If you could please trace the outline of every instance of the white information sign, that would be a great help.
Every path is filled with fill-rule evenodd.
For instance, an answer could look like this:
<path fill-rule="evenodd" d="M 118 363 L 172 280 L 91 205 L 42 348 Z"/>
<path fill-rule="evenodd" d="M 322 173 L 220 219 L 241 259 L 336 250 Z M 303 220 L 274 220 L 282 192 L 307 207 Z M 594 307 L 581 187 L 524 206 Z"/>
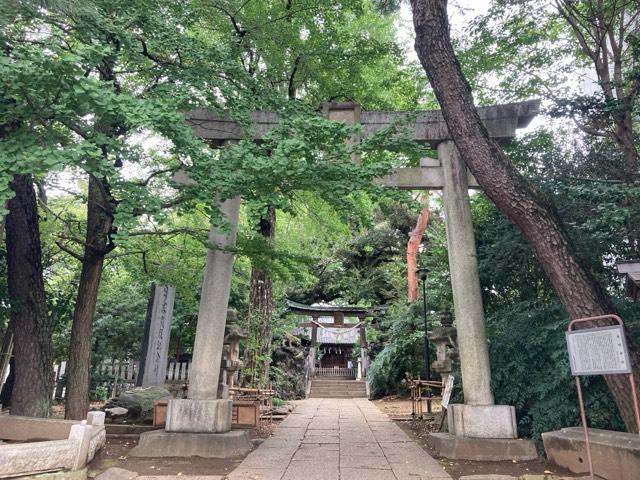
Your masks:
<path fill-rule="evenodd" d="M 449 375 L 447 379 L 447 382 L 445 386 L 444 392 L 443 392 L 441 404 L 442 408 L 447 409 L 449 404 L 454 384 L 454 377 L 453 375 Z"/>
<path fill-rule="evenodd" d="M 572 374 L 573 376 L 584 375 L 623 374 L 631 372 L 631 363 L 629 357 L 623 328 L 619 325 L 606 327 L 594 328 L 567 332 L 566 336 Z"/>

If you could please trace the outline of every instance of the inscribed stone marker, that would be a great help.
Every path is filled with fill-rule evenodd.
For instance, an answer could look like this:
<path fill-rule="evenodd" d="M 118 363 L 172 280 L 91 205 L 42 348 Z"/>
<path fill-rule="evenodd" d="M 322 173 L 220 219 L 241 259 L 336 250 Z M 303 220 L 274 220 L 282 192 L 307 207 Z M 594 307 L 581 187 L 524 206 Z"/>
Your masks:
<path fill-rule="evenodd" d="M 147 312 L 143 345 L 143 350 L 140 361 L 140 368 L 136 385 L 144 387 L 164 385 L 166 377 L 172 315 L 175 297 L 175 286 L 161 286 L 153 284 Z"/>

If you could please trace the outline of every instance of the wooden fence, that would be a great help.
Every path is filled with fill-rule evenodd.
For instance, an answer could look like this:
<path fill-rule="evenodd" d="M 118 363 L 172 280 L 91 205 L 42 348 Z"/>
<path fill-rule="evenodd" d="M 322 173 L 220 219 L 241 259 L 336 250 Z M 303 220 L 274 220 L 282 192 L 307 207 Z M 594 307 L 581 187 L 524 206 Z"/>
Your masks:
<path fill-rule="evenodd" d="M 105 362 L 99 365 L 93 370 L 93 374 L 98 376 L 98 384 L 106 388 L 109 396 L 113 397 L 128 389 L 133 388 L 135 385 L 139 369 L 139 362 L 135 361 L 115 361 L 111 362 Z M 191 362 L 169 362 L 165 379 L 165 382 L 169 384 L 182 384 L 187 382 Z M 66 371 L 67 361 L 63 361 L 58 364 L 54 364 L 53 368 L 55 375 L 55 388 L 53 396 L 60 399 L 65 397 L 66 390 L 63 384 L 63 378 Z"/>
<path fill-rule="evenodd" d="M 316 368 L 316 376 L 327 377 L 343 377 L 356 378 L 357 368 Z"/>

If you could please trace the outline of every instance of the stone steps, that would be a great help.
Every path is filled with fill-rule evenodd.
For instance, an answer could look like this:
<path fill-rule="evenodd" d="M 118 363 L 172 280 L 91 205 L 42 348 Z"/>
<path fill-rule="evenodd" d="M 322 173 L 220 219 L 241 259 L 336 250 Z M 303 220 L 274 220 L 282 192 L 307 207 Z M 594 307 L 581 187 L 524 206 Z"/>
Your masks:
<path fill-rule="evenodd" d="M 312 387 L 322 388 L 351 389 L 362 389 L 366 388 L 365 384 L 361 382 L 343 383 L 328 384 L 324 383 L 320 383 L 312 382 Z"/>
<path fill-rule="evenodd" d="M 311 390 L 327 392 L 328 391 L 338 391 L 353 392 L 357 392 L 366 391 L 366 386 L 328 386 L 330 387 L 322 386 L 317 386 L 312 384 Z"/>
<path fill-rule="evenodd" d="M 309 397 L 312 398 L 367 398 L 365 382 L 351 379 L 320 378 L 312 381 Z"/>

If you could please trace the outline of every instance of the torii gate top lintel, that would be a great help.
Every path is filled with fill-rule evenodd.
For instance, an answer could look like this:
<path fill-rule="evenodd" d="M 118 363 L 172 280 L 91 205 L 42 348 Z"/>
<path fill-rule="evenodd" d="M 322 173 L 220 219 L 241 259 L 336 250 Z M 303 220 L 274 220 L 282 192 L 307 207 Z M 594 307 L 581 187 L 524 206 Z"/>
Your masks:
<path fill-rule="evenodd" d="M 440 110 L 416 112 L 364 111 L 357 103 L 345 102 L 330 102 L 323 104 L 322 111 L 329 119 L 361 124 L 363 128 L 362 136 L 366 137 L 382 129 L 411 116 L 416 115 L 413 127 L 415 141 L 436 148 L 439 143 L 451 139 L 444 119 Z M 515 136 L 516 129 L 526 127 L 539 111 L 539 100 L 528 101 L 482 107 L 477 108 L 479 114 L 492 137 L 501 141 L 507 141 Z M 241 126 L 226 115 L 213 113 L 206 109 L 199 108 L 188 113 L 187 119 L 198 136 L 214 144 L 221 144 L 226 141 L 246 139 L 247 133 Z M 255 140 L 259 140 L 279 123 L 278 113 L 266 111 L 256 111 L 251 113 L 252 119 L 252 133 Z"/>

